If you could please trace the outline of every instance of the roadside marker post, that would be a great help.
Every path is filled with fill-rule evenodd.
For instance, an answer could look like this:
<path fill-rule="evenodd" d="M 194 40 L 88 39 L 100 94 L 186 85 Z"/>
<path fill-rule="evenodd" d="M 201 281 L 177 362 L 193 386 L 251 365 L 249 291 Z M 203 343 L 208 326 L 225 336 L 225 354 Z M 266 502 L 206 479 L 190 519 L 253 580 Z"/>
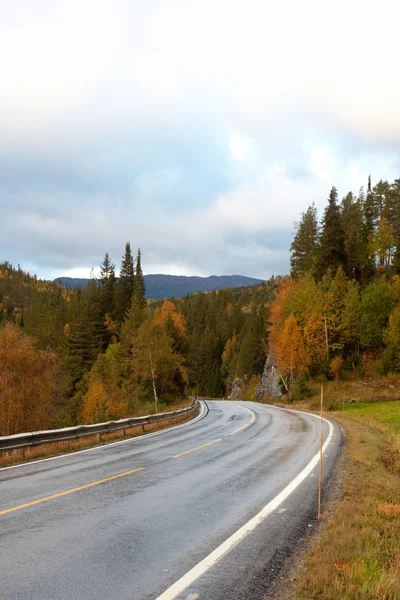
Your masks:
<path fill-rule="evenodd" d="M 323 461 L 323 454 L 322 450 L 323 446 L 323 386 L 321 386 L 321 403 L 320 426 L 320 463 L 319 474 L 318 497 L 318 520 L 320 520 L 321 514 L 321 494 Z"/>

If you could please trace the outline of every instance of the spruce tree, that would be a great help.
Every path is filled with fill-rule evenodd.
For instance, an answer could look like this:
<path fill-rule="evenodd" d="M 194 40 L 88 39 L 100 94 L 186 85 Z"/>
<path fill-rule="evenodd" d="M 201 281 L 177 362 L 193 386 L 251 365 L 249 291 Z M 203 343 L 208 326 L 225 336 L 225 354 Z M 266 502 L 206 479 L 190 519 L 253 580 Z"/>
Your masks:
<path fill-rule="evenodd" d="M 320 243 L 318 252 L 317 267 L 317 275 L 321 278 L 328 268 L 335 272 L 340 265 L 346 268 L 346 258 L 344 246 L 344 234 L 336 187 L 332 187 L 328 201 L 328 206 L 326 207 L 322 221 L 322 229 L 320 237 Z"/>
<path fill-rule="evenodd" d="M 129 308 L 125 315 L 125 317 L 122 328 L 121 337 L 124 352 L 129 354 L 132 347 L 133 336 L 145 319 L 145 309 L 147 305 L 145 297 L 145 287 L 144 278 L 141 265 L 141 254 L 140 249 L 138 249 L 133 291 L 132 300 Z"/>
<path fill-rule="evenodd" d="M 122 321 L 131 305 L 133 296 L 134 284 L 135 278 L 133 256 L 131 250 L 130 242 L 126 242 L 125 253 L 122 259 L 118 284 L 117 305 L 117 312 L 119 320 Z"/>
<path fill-rule="evenodd" d="M 395 239 L 396 249 L 393 261 L 393 270 L 395 274 L 400 274 L 400 179 L 396 179 L 391 186 L 391 200 L 393 208 L 392 212 L 391 223 L 393 228 Z"/>
<path fill-rule="evenodd" d="M 82 291 L 77 309 L 77 313 L 76 318 L 71 325 L 67 343 L 66 360 L 74 382 L 78 381 L 83 374 L 92 366 L 97 356 L 104 348 L 105 329 L 104 324 L 104 320 L 101 309 L 101 300 L 96 280 L 90 279 L 85 290 Z"/>
<path fill-rule="evenodd" d="M 100 280 L 99 278 L 101 297 L 101 304 L 103 315 L 109 314 L 113 319 L 115 316 L 115 291 L 116 285 L 115 266 L 111 261 L 107 252 L 100 267 Z"/>
<path fill-rule="evenodd" d="M 318 230 L 317 209 L 313 203 L 302 216 L 300 223 L 296 224 L 296 234 L 290 248 L 291 252 L 291 276 L 296 277 L 312 269 L 316 254 L 318 245 Z"/>
<path fill-rule="evenodd" d="M 364 264 L 367 259 L 367 251 L 365 241 L 362 234 L 363 226 L 363 218 L 362 201 L 349 192 L 342 201 L 341 207 L 342 221 L 344 233 L 344 244 L 346 255 L 346 270 L 348 278 L 356 278 L 361 281 Z"/>
<path fill-rule="evenodd" d="M 146 306 L 145 291 L 146 291 L 144 278 L 141 263 L 141 252 L 139 247 L 138 249 L 136 263 L 136 273 L 134 283 L 133 296 L 133 300 L 135 305 L 139 310 L 143 310 Z"/>

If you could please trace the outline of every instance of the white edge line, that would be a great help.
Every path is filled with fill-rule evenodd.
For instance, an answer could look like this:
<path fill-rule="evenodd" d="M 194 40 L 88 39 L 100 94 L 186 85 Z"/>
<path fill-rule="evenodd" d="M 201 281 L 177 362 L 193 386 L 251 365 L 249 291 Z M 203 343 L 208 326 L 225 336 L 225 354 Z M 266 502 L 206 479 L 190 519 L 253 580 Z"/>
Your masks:
<path fill-rule="evenodd" d="M 77 451 L 67 452 L 63 454 L 33 461 L 29 461 L 0 468 L 0 472 L 12 469 L 20 468 L 60 459 L 72 458 L 80 454 L 98 450 L 105 450 L 111 447 L 138 442 L 144 439 L 148 439 L 165 433 L 169 431 L 174 431 L 181 428 L 194 424 L 204 416 L 206 406 L 204 401 L 200 400 L 201 408 L 199 415 L 194 419 L 175 426 L 169 427 L 161 431 L 152 432 L 147 434 L 136 436 L 129 439 L 108 443 Z"/>
<path fill-rule="evenodd" d="M 155 600 L 173 600 L 178 596 L 237 545 L 252 531 L 266 519 L 305 479 L 319 462 L 320 453 L 318 452 L 312 459 L 308 465 L 272 500 L 265 506 L 257 514 L 200 562 L 164 592 Z M 324 418 L 324 421 L 328 423 L 329 427 L 329 435 L 323 446 L 323 452 L 326 450 L 333 436 L 334 429 L 330 421 Z M 319 416 L 308 413 L 303 413 L 319 419 Z"/>

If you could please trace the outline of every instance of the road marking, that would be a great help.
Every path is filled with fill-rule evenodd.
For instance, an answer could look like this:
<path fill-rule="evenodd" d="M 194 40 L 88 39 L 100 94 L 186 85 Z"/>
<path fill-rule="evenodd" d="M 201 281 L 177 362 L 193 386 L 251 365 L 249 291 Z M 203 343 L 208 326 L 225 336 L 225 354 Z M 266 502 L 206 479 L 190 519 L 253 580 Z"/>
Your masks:
<path fill-rule="evenodd" d="M 214 444 L 221 441 L 224 438 L 220 438 L 200 446 L 187 451 L 181 453 L 171 457 L 174 459 L 178 458 L 191 453 L 199 450 Z"/>
<path fill-rule="evenodd" d="M 31 502 L 20 505 L 7 509 L 0 511 L 0 515 L 3 515 L 19 510 L 41 503 L 45 502 L 67 495 L 89 488 L 95 486 L 132 474 L 137 472 L 143 470 L 143 468 L 136 468 L 136 469 L 125 472 L 94 482 L 78 487 L 45 497 Z"/>
<path fill-rule="evenodd" d="M 184 591 L 238 544 L 252 531 L 259 525 L 275 510 L 279 507 L 282 503 L 306 478 L 319 462 L 320 455 L 319 450 L 309 463 L 291 483 L 290 483 L 256 515 L 240 528 L 224 542 L 177 581 L 155 600 L 173 600 Z M 323 451 L 327 448 L 332 439 L 334 429 L 331 423 L 324 418 L 324 421 L 328 423 L 329 427 L 329 435 L 323 446 Z M 319 416 L 308 413 L 309 415 L 319 419 Z"/>
<path fill-rule="evenodd" d="M 251 413 L 252 415 L 252 419 L 247 423 L 243 425 L 234 431 L 229 434 L 230 435 L 234 435 L 245 428 L 251 425 L 255 420 L 256 416 L 254 412 L 246 407 L 240 405 L 243 409 Z"/>
<path fill-rule="evenodd" d="M 201 405 L 201 411 L 195 418 L 178 425 L 169 427 L 161 431 L 158 431 L 115 442 L 103 444 L 105 445 L 91 447 L 83 450 L 75 451 L 59 455 L 33 461 L 29 461 L 0 468 L 0 472 L 2 471 L 30 466 L 45 462 L 75 457 L 77 455 L 84 453 L 101 450 L 105 450 L 115 446 L 134 443 L 164 434 L 170 431 L 172 431 L 195 424 L 205 416 L 205 409 L 206 405 L 204 401 L 200 401 Z"/>

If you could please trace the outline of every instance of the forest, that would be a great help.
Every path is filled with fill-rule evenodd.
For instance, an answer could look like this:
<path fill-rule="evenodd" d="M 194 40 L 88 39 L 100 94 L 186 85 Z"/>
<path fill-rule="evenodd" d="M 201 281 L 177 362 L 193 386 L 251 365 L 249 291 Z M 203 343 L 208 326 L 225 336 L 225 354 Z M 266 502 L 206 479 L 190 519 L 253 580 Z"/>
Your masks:
<path fill-rule="evenodd" d="M 134 258 L 129 242 L 125 247 L 118 275 L 109 255 L 105 253 L 98 278 L 92 278 L 85 289 L 68 289 L 56 283 L 41 280 L 6 262 L 0 264 L 0 435 L 114 419 L 162 410 L 176 399 L 189 395 L 228 397 L 234 380 L 240 380 L 244 398 L 253 399 L 268 353 L 272 354 L 281 374 L 281 387 L 288 400 L 307 395 L 309 380 L 371 377 L 400 371 L 400 180 L 378 182 L 373 188 L 369 179 L 366 192 L 362 187 L 356 196 L 350 191 L 340 202 L 336 188 L 331 189 L 324 213 L 320 219 L 313 204 L 302 214 L 291 245 L 291 273 L 252 287 L 220 290 L 157 301 L 146 298 L 140 248 Z"/>
<path fill-rule="evenodd" d="M 7 263 L 0 264 L 0 436 L 25 431 L 98 422 L 162 410 L 177 399 L 189 395 L 223 396 L 229 393 L 232 380 L 238 375 L 249 380 L 261 373 L 265 359 L 266 310 L 277 284 L 276 279 L 259 286 L 216 291 L 162 301 L 146 300 L 140 249 L 134 259 L 130 243 L 127 242 L 117 279 L 114 265 L 106 252 L 98 279 L 92 278 L 85 289 L 68 289 L 56 283 L 40 280 Z"/>

